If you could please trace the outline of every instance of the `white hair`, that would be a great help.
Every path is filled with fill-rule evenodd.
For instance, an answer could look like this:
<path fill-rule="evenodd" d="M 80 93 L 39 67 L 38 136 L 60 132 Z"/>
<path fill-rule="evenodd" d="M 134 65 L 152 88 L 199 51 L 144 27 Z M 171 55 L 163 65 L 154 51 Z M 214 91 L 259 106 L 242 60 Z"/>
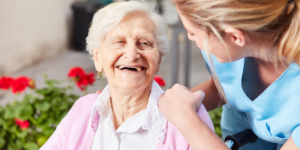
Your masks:
<path fill-rule="evenodd" d="M 86 45 L 86 49 L 92 56 L 92 51 L 94 47 L 99 47 L 109 32 L 116 28 L 127 14 L 137 11 L 145 13 L 153 23 L 155 27 L 154 32 L 155 39 L 157 43 L 159 52 L 163 55 L 168 52 L 169 46 L 168 39 L 166 33 L 167 29 L 167 25 L 163 18 L 158 14 L 155 8 L 155 5 L 141 1 L 126 1 L 124 2 L 117 2 L 110 4 L 103 8 L 97 11 L 94 15 L 90 29 L 88 35 L 86 39 L 87 47 Z"/>

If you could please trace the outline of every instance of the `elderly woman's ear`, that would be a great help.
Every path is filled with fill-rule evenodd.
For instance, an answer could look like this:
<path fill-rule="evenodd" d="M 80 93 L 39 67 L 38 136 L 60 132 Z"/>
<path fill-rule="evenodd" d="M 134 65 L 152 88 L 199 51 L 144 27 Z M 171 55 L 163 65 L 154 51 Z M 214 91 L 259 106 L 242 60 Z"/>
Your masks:
<path fill-rule="evenodd" d="M 100 54 L 100 50 L 96 48 L 93 48 L 93 56 L 95 67 L 98 72 L 101 72 L 103 68 L 102 65 L 101 61 L 100 57 L 101 59 Z"/>
<path fill-rule="evenodd" d="M 159 72 L 160 68 L 160 66 L 162 59 L 162 54 L 160 52 L 159 56 L 160 54 L 159 59 L 159 63 L 158 61 L 156 72 Z"/>

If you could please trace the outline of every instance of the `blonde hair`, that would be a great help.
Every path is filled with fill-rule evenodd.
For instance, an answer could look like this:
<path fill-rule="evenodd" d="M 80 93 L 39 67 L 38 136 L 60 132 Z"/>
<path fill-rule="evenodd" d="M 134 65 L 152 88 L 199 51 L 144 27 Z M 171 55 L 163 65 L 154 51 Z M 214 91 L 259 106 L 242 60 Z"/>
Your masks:
<path fill-rule="evenodd" d="M 118 26 L 126 15 L 130 15 L 135 14 L 132 12 L 143 12 L 148 17 L 150 17 L 145 19 L 150 19 L 153 23 L 155 27 L 155 39 L 157 43 L 159 52 L 163 55 L 168 53 L 169 48 L 169 44 L 167 36 L 167 24 L 161 16 L 157 12 L 155 5 L 144 1 L 127 1 L 123 2 L 117 2 L 110 4 L 103 8 L 97 11 L 94 16 L 92 22 L 88 35 L 86 39 L 87 47 L 86 45 L 86 49 L 92 56 L 92 49 L 95 47 L 100 47 L 101 43 L 105 38 L 107 34 Z"/>
<path fill-rule="evenodd" d="M 295 0 L 291 3 L 286 0 L 174 0 L 174 4 L 179 8 L 180 12 L 190 20 L 193 24 L 206 30 L 207 34 L 206 39 L 204 43 L 208 58 L 208 63 L 211 69 L 212 75 L 221 97 L 226 101 L 226 97 L 224 92 L 215 72 L 211 56 L 209 53 L 210 51 L 208 40 L 209 36 L 212 34 L 219 38 L 227 50 L 226 45 L 222 37 L 225 29 L 229 27 L 235 28 L 250 34 L 248 35 L 265 35 L 271 38 L 272 46 L 269 50 L 278 50 L 273 52 L 274 56 L 282 61 L 290 63 L 294 62 L 300 65 L 300 0 Z M 291 11 L 287 8 L 291 5 L 294 5 Z M 251 40 L 255 41 L 255 37 Z"/>

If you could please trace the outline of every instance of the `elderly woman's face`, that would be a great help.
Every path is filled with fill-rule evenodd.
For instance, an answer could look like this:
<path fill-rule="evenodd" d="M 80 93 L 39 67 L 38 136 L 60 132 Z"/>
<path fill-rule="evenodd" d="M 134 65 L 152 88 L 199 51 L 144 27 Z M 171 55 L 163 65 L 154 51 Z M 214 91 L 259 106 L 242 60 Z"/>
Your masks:
<path fill-rule="evenodd" d="M 134 13 L 126 16 L 117 28 L 108 33 L 99 50 L 96 52 L 94 57 L 97 70 L 101 70 L 101 66 L 103 68 L 107 77 L 109 84 L 116 87 L 131 89 L 137 89 L 144 88 L 151 85 L 153 78 L 156 72 L 158 72 L 161 59 L 161 56 L 157 48 L 157 45 L 154 34 L 154 26 L 152 22 L 149 18 L 142 14 L 138 13 Z"/>

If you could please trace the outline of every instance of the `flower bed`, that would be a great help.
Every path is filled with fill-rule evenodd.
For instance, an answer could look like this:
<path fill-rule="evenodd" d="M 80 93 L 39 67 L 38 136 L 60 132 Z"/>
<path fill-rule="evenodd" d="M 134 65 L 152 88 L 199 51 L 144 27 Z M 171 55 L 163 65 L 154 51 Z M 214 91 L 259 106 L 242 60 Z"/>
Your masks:
<path fill-rule="evenodd" d="M 74 83 L 83 91 L 95 81 L 93 72 L 87 74 L 79 67 L 70 68 L 70 71 L 68 75 L 70 84 L 65 87 L 61 84 L 67 81 L 58 81 L 49 79 L 45 75 L 45 82 L 47 86 L 42 88 L 36 88 L 33 80 L 27 77 L 22 76 L 14 79 L 10 77 L 0 77 L 0 89 L 8 91 L 8 97 L 14 98 L 11 104 L 8 104 L 4 107 L 0 106 L 0 149 L 17 150 L 25 149 L 26 150 L 36 150 L 43 145 L 55 130 L 56 127 L 67 113 L 79 96 L 72 94 L 72 90 Z M 17 100 L 22 94 L 22 101 Z M 14 94 L 13 97 L 9 96 L 10 92 Z"/>

